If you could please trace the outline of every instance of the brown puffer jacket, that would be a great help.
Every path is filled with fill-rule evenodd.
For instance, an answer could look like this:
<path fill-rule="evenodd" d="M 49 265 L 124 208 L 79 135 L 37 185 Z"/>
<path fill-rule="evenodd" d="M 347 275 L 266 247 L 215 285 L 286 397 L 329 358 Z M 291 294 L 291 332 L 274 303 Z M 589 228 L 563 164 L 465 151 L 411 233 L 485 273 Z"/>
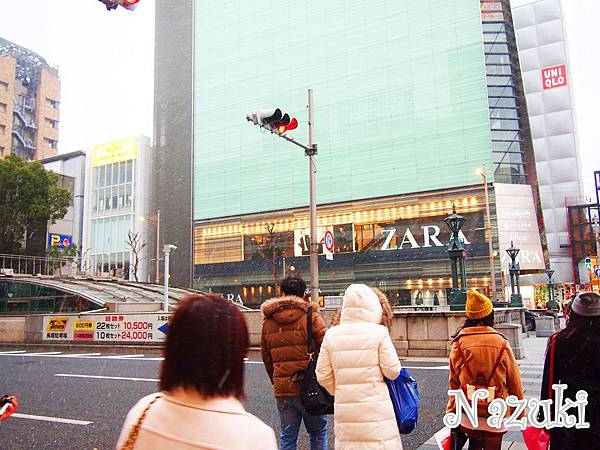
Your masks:
<path fill-rule="evenodd" d="M 306 312 L 311 305 L 308 301 L 296 296 L 286 296 L 267 300 L 260 308 L 264 317 L 262 331 L 261 348 L 262 358 L 267 372 L 274 386 L 274 397 L 294 397 L 299 396 L 303 374 L 308 362 L 307 349 L 307 333 Z M 315 343 L 316 349 L 319 350 L 327 327 L 324 321 L 318 312 L 318 305 L 313 305 L 312 318 L 313 336 Z"/>

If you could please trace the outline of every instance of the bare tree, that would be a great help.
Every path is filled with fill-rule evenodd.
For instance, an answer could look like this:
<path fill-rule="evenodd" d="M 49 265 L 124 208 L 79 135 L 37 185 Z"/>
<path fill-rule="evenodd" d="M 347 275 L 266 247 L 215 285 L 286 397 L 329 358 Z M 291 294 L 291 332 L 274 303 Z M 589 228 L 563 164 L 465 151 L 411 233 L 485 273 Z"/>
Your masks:
<path fill-rule="evenodd" d="M 137 273 L 138 269 L 138 265 L 141 258 L 139 256 L 141 252 L 147 245 L 147 241 L 142 240 L 138 232 L 132 232 L 131 229 L 128 233 L 128 238 L 125 242 L 130 249 L 133 256 L 131 266 L 131 271 L 136 282 L 140 282 L 139 281 Z"/>
<path fill-rule="evenodd" d="M 276 295 L 280 295 L 279 290 L 279 283 L 278 260 L 283 255 L 284 251 L 279 243 L 280 239 L 275 230 L 275 223 L 270 223 L 265 226 L 268 235 L 265 238 L 263 247 L 258 251 L 262 257 L 271 261 L 271 267 L 275 284 Z"/>

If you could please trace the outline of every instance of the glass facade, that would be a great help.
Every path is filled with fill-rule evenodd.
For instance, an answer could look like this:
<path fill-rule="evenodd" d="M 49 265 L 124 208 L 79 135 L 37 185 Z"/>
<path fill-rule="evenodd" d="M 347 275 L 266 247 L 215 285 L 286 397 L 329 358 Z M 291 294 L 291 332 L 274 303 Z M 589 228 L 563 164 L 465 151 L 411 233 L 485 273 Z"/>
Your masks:
<path fill-rule="evenodd" d="M 447 299 L 447 292 L 451 285 L 446 247 L 450 234 L 442 219 L 452 212 L 453 204 L 467 220 L 463 230 L 468 249 L 467 267 L 469 285 L 486 291 L 490 285 L 488 250 L 484 230 L 485 197 L 482 188 L 474 187 L 456 191 L 446 191 L 415 196 L 391 197 L 320 207 L 318 213 L 318 230 L 322 248 L 325 229 L 334 234 L 334 259 L 330 261 L 321 253 L 319 258 L 321 295 L 339 295 L 352 282 L 361 282 L 380 287 L 395 305 L 445 306 Z M 309 279 L 309 262 L 307 240 L 309 224 L 306 208 L 299 210 L 286 210 L 273 213 L 249 215 L 233 219 L 197 222 L 194 230 L 195 258 L 194 288 L 219 293 L 253 308 L 274 295 L 277 280 L 292 273 Z M 492 212 L 495 220 L 495 205 L 491 204 Z"/>
<path fill-rule="evenodd" d="M 505 0 L 482 0 L 481 5 L 481 12 L 489 109 L 492 144 L 492 158 L 494 166 L 494 178 L 496 182 L 514 184 L 527 184 L 524 150 L 524 137 L 522 131 L 523 125 L 521 117 L 525 117 L 522 93 L 519 92 L 518 76 L 519 64 L 509 2 Z"/>
<path fill-rule="evenodd" d="M 300 141 L 307 142 L 306 88 L 315 89 L 315 141 L 320 146 L 317 160 L 318 204 L 326 204 L 479 184 L 474 168 L 485 162 L 491 165 L 489 114 L 479 1 L 473 0 L 420 2 L 411 0 L 356 2 L 341 0 L 319 3 L 312 1 L 281 4 L 266 0 L 257 2 L 201 0 L 195 1 L 194 92 L 194 220 L 201 220 L 302 207 L 308 203 L 307 161 L 302 151 L 285 141 L 263 133 L 245 121 L 245 115 L 260 108 L 280 107 L 301 122 L 292 135 Z M 488 70 L 500 70 L 503 66 L 488 66 Z"/>
<path fill-rule="evenodd" d="M 65 292 L 49 287 L 11 280 L 0 280 L 0 313 L 6 314 L 13 313 L 17 314 L 30 313 L 64 313 L 88 311 L 100 308 L 100 305 L 95 304 L 79 296 Z"/>

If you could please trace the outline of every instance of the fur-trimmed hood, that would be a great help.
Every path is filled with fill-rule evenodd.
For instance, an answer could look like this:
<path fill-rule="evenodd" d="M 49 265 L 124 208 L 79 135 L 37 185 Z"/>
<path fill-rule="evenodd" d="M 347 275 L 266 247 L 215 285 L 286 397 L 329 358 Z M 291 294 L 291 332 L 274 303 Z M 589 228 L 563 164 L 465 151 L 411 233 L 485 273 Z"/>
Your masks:
<path fill-rule="evenodd" d="M 308 301 L 296 296 L 284 296 L 266 300 L 261 306 L 261 311 L 265 319 L 272 319 L 279 323 L 286 324 L 297 321 L 300 317 L 305 315 L 308 308 L 312 306 L 314 311 L 318 312 L 318 306 L 312 304 Z"/>

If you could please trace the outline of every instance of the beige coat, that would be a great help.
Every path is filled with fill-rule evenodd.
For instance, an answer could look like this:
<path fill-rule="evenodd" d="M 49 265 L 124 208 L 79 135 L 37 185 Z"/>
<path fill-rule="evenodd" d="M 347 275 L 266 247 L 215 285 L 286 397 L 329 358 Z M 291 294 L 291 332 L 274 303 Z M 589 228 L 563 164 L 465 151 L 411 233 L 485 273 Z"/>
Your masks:
<path fill-rule="evenodd" d="M 174 450 L 190 450 L 194 449 L 227 450 L 233 449 L 240 450 L 278 450 L 274 431 L 259 419 L 246 412 L 242 404 L 235 398 L 223 398 L 201 401 L 196 398 L 179 395 L 175 397 L 167 395 L 155 402 L 150 408 L 144 421 L 134 447 L 135 450 L 165 449 Z M 151 394 L 141 399 L 129 412 L 119 438 L 117 449 L 121 449 L 128 437 L 131 429 L 148 404 L 158 394 Z"/>
<path fill-rule="evenodd" d="M 399 432 L 389 393 L 383 378 L 395 379 L 399 374 L 401 367 L 398 357 L 386 327 L 379 324 L 382 312 L 377 296 L 365 285 L 351 285 L 345 293 L 340 325 L 333 327 L 326 332 L 321 348 L 316 370 L 318 382 L 335 397 L 334 417 L 335 445 L 336 450 L 398 450 L 402 448 Z M 361 286 L 365 287 L 370 292 L 365 291 Z"/>

